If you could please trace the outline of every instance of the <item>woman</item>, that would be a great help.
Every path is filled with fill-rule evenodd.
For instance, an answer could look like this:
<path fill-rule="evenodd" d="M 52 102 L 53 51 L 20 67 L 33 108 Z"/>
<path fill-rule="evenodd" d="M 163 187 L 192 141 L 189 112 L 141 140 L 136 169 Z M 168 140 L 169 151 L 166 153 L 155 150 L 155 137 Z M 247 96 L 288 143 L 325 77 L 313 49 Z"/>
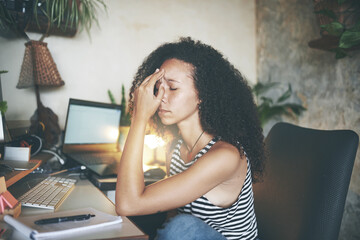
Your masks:
<path fill-rule="evenodd" d="M 253 205 L 252 183 L 261 175 L 264 157 L 263 144 L 263 137 L 251 91 L 241 74 L 217 51 L 210 46 L 188 38 L 182 38 L 178 42 L 164 44 L 150 54 L 138 70 L 130 94 L 130 106 L 132 114 L 132 120 L 119 168 L 116 192 L 116 210 L 119 215 L 141 215 L 178 209 L 179 215 L 171 219 L 158 233 L 157 239 L 257 239 L 257 225 Z M 146 126 L 148 122 L 152 123 L 159 133 L 171 137 L 173 147 L 168 156 L 167 162 L 168 178 L 145 187 L 143 173 L 142 152 Z"/>

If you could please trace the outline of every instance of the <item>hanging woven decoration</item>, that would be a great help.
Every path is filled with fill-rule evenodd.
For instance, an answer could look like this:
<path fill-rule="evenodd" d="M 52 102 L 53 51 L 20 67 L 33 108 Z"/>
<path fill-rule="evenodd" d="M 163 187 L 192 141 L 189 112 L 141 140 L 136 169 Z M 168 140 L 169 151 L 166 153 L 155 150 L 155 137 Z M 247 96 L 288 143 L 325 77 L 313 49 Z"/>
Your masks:
<path fill-rule="evenodd" d="M 41 41 L 37 41 L 31 40 L 25 44 L 26 47 L 20 74 L 19 81 L 16 87 L 19 88 L 24 88 L 33 87 L 35 84 L 39 86 L 44 86 L 55 87 L 64 85 L 64 81 L 62 80 L 58 71 L 55 63 L 47 46 L 47 43 Z"/>
<path fill-rule="evenodd" d="M 30 132 L 37 135 L 43 139 L 45 148 L 49 148 L 58 142 L 61 131 L 58 122 L 58 116 L 49 108 L 44 106 L 40 100 L 39 87 L 58 87 L 64 85 L 64 82 L 61 78 L 54 61 L 47 46 L 47 43 L 40 41 L 35 41 L 31 40 L 25 44 L 26 47 L 18 84 L 17 83 L 17 88 L 25 88 L 34 87 L 36 95 L 37 104 L 37 108 L 30 120 L 31 121 Z"/>

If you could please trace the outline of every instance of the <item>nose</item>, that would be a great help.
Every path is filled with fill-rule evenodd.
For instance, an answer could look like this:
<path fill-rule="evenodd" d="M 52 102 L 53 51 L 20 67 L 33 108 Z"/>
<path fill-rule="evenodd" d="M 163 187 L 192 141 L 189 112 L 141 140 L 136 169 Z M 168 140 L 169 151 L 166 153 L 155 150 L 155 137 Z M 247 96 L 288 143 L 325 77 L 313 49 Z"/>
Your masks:
<path fill-rule="evenodd" d="M 167 98 L 165 97 L 165 93 L 163 97 L 161 100 L 161 102 L 166 103 L 167 103 Z"/>
<path fill-rule="evenodd" d="M 167 99 L 168 91 L 166 88 L 164 88 L 165 92 L 164 90 L 164 94 L 161 100 L 161 102 L 166 103 L 167 103 Z"/>

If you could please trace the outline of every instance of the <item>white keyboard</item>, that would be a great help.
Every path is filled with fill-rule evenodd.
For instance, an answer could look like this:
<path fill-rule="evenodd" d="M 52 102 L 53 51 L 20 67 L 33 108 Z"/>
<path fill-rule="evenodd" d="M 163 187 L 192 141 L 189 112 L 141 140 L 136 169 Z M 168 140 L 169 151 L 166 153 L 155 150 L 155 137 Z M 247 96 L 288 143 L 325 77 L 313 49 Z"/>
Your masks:
<path fill-rule="evenodd" d="M 40 208 L 48 209 L 52 209 L 56 210 L 67 197 L 75 186 L 76 180 L 67 178 L 55 177 L 48 177 L 20 197 L 19 200 L 23 206 L 33 207 Z"/>

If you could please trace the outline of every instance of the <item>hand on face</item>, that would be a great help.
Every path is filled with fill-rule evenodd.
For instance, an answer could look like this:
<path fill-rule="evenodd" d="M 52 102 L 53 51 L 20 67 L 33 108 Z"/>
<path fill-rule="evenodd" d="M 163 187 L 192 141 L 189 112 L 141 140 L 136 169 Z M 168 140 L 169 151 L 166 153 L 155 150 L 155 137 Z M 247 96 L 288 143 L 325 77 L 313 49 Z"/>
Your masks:
<path fill-rule="evenodd" d="M 152 75 L 148 76 L 134 92 L 134 100 L 135 104 L 134 113 L 134 118 L 139 117 L 148 120 L 154 115 L 160 105 L 165 91 L 163 85 L 161 81 L 164 75 L 164 70 L 157 69 Z M 154 96 L 154 90 L 155 84 L 157 87 L 157 92 Z"/>

